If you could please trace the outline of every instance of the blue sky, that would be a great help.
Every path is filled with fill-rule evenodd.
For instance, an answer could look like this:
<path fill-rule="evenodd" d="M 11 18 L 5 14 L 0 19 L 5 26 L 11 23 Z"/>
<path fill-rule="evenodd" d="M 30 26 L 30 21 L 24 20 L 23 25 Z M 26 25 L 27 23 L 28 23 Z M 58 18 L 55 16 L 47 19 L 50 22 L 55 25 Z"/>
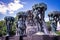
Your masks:
<path fill-rule="evenodd" d="M 47 4 L 47 9 L 45 13 L 45 20 L 48 21 L 48 13 L 55 10 L 60 11 L 60 0 L 0 0 L 0 20 L 1 20 L 6 16 L 14 16 L 14 18 L 19 11 L 24 11 L 31 10 L 33 5 L 39 3 L 43 2 L 43 3 Z"/>

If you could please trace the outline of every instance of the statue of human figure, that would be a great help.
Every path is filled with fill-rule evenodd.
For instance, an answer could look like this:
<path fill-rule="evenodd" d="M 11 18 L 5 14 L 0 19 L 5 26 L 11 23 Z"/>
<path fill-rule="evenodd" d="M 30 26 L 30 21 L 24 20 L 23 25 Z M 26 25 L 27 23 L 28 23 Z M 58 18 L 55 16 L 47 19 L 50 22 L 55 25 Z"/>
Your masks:
<path fill-rule="evenodd" d="M 23 14 L 26 12 L 21 12 L 22 14 L 19 13 L 17 16 L 18 16 L 18 22 L 17 20 L 18 30 L 18 34 L 19 36 L 23 36 L 25 31 L 26 34 L 26 22 L 25 24 L 26 19 L 26 15 Z"/>
<path fill-rule="evenodd" d="M 14 22 L 14 17 L 8 16 L 4 18 L 6 22 L 7 30 L 7 36 L 10 36 L 11 35 L 12 27 L 12 26 Z"/>
<path fill-rule="evenodd" d="M 38 31 L 36 23 L 34 19 L 34 14 L 33 16 L 32 10 L 29 10 L 25 13 L 27 13 L 27 21 L 26 19 L 27 23 L 26 22 L 27 27 L 26 32 L 27 30 L 27 35 L 30 36 L 34 34 Z"/>
<path fill-rule="evenodd" d="M 51 25 L 51 31 L 55 33 L 57 30 L 57 22 L 59 21 L 60 11 L 52 11 L 54 12 L 50 12 L 50 14 L 48 14 Z"/>
<path fill-rule="evenodd" d="M 59 31 L 60 33 L 60 17 L 57 23 L 57 31 Z"/>
<path fill-rule="evenodd" d="M 32 10 L 28 10 L 30 11 L 27 11 L 27 20 L 29 25 L 31 26 L 35 25 L 34 20 L 34 16 L 32 12 Z"/>
<path fill-rule="evenodd" d="M 52 30 L 50 31 L 55 32 L 56 32 L 56 23 L 54 19 L 52 19 L 51 22 L 51 28 Z"/>
<path fill-rule="evenodd" d="M 35 18 L 37 22 L 37 24 L 40 24 L 40 28 L 38 28 L 38 31 L 43 31 L 42 22 L 42 17 L 41 19 L 42 14 L 41 16 L 40 11 L 38 11 L 38 8 L 35 12 L 35 16 L 36 14 Z"/>
<path fill-rule="evenodd" d="M 33 11 L 34 17 L 36 21 L 37 25 L 39 26 L 38 31 L 43 32 L 45 32 L 46 35 L 48 32 L 48 30 L 46 26 L 44 18 L 45 16 L 45 12 L 47 9 L 47 5 L 44 3 L 38 3 L 40 4 L 35 4 L 33 7 Z M 40 25 L 38 25 L 38 24 L 39 24 Z"/>
<path fill-rule="evenodd" d="M 42 32 L 48 35 L 49 33 L 47 26 L 44 19 L 45 15 L 45 11 L 47 10 L 47 5 L 44 3 L 38 3 L 40 4 L 35 4 L 33 7 L 33 11 L 34 17 L 38 26 L 38 31 Z"/>

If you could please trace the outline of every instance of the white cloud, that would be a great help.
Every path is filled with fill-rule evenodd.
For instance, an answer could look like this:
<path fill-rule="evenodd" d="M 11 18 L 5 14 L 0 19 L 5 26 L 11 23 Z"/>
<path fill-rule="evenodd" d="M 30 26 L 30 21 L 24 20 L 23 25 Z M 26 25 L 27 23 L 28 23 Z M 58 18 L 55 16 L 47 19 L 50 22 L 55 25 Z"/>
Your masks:
<path fill-rule="evenodd" d="M 14 2 L 11 2 L 6 6 L 3 2 L 2 5 L 0 3 L 0 12 L 4 14 L 7 12 L 7 9 L 11 15 L 12 12 L 13 14 L 15 10 L 16 11 L 19 9 L 23 8 L 23 6 L 24 5 L 20 4 L 20 0 L 14 0 Z"/>
<path fill-rule="evenodd" d="M 45 17 L 45 21 L 48 22 L 49 20 L 48 16 L 46 19 Z"/>
<path fill-rule="evenodd" d="M 6 14 L 7 8 L 5 5 L 1 5 L 0 3 L 0 12 L 4 14 L 5 12 Z"/>

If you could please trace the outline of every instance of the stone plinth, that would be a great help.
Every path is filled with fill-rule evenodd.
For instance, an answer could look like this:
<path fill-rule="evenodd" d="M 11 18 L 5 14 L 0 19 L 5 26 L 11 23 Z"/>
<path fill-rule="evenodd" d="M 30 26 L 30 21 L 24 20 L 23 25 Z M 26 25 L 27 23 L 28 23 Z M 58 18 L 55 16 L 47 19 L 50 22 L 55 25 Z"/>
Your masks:
<path fill-rule="evenodd" d="M 3 37 L 0 37 L 0 40 L 5 40 L 6 39 L 5 36 L 1 36 Z"/>
<path fill-rule="evenodd" d="M 56 37 L 58 39 L 56 40 L 60 40 L 60 35 Z"/>
<path fill-rule="evenodd" d="M 19 40 L 19 36 L 11 36 L 13 37 L 9 37 L 9 40 Z"/>
<path fill-rule="evenodd" d="M 2 37 L 0 37 L 0 40 L 2 40 Z"/>
<path fill-rule="evenodd" d="M 7 36 L 5 40 L 20 40 L 20 36 Z M 27 40 L 27 37 L 23 37 L 23 40 Z"/>
<path fill-rule="evenodd" d="M 32 40 L 49 40 L 49 36 L 47 35 L 33 35 L 32 38 Z"/>
<path fill-rule="evenodd" d="M 60 40 L 60 36 L 52 35 L 33 35 L 31 38 L 31 40 Z"/>
<path fill-rule="evenodd" d="M 60 36 L 52 35 L 34 35 L 27 37 L 23 37 L 23 40 L 60 40 Z M 0 40 L 19 40 L 20 39 L 19 36 L 12 36 L 8 37 L 4 36 L 6 37 L 0 37 Z"/>
<path fill-rule="evenodd" d="M 19 36 L 6 36 L 6 39 L 4 40 L 19 40 Z"/>
<path fill-rule="evenodd" d="M 52 40 L 58 40 L 58 37 L 55 35 L 49 35 L 49 39 Z"/>

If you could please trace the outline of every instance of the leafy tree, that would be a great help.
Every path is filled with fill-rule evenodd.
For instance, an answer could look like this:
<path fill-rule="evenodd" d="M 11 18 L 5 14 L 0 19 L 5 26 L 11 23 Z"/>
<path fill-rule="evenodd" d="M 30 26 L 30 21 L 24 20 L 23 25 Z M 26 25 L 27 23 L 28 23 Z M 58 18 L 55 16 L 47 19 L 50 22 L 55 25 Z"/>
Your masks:
<path fill-rule="evenodd" d="M 45 23 L 47 24 L 48 27 L 48 30 L 51 31 L 50 21 L 49 21 Z"/>
<path fill-rule="evenodd" d="M 6 22 L 3 20 L 1 20 L 0 23 L 0 35 L 5 35 L 6 33 L 6 28 L 4 23 Z"/>

